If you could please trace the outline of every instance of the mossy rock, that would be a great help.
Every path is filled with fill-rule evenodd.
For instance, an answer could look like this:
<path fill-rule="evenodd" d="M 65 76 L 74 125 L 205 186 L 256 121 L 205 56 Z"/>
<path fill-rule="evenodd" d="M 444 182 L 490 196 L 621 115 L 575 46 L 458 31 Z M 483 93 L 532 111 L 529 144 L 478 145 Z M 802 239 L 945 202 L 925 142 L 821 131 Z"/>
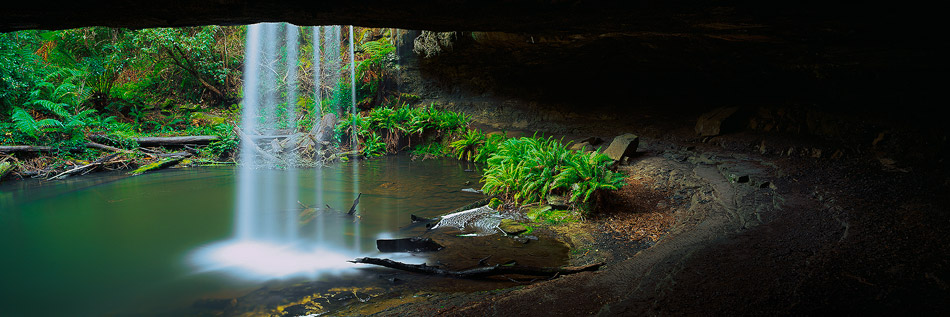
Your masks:
<path fill-rule="evenodd" d="M 14 166 L 9 162 L 3 161 L 5 162 L 0 162 L 0 181 L 4 177 L 12 170 L 13 170 Z"/>
<path fill-rule="evenodd" d="M 552 195 L 548 195 L 546 201 L 547 199 L 547 204 L 551 206 L 556 209 L 570 209 L 570 203 L 567 197 L 563 196 Z"/>
<path fill-rule="evenodd" d="M 578 218 L 575 212 L 569 210 L 565 210 L 554 208 L 550 205 L 543 205 L 529 208 L 526 217 L 534 222 L 544 222 L 550 224 L 556 224 L 574 222 L 578 220 Z"/>
<path fill-rule="evenodd" d="M 504 232 L 509 235 L 518 235 L 527 231 L 528 231 L 528 227 L 522 223 L 509 219 L 503 219 L 498 227 Z"/>
<path fill-rule="evenodd" d="M 226 118 L 202 112 L 195 112 L 190 115 L 192 120 L 197 120 L 206 123 L 210 125 L 217 125 L 222 124 L 226 122 Z"/>

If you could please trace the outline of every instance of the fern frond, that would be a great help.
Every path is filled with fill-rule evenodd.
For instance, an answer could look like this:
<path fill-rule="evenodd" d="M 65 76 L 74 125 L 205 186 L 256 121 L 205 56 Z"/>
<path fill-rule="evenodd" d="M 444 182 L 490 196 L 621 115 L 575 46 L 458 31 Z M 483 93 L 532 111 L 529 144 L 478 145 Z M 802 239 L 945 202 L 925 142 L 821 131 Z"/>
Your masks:
<path fill-rule="evenodd" d="M 64 126 L 62 122 L 58 120 L 49 118 L 36 122 L 36 126 L 41 130 L 44 130 L 52 128 L 63 128 Z"/>
<path fill-rule="evenodd" d="M 57 103 L 49 100 L 34 100 L 33 104 L 41 106 L 57 116 L 64 118 L 70 118 L 71 114 L 66 110 L 64 106 L 68 106 L 69 105 Z"/>
<path fill-rule="evenodd" d="M 33 117 L 27 112 L 21 108 L 15 107 L 11 116 L 12 117 L 15 128 L 24 133 L 32 137 L 36 137 L 36 136 L 39 131 L 39 127 Z"/>

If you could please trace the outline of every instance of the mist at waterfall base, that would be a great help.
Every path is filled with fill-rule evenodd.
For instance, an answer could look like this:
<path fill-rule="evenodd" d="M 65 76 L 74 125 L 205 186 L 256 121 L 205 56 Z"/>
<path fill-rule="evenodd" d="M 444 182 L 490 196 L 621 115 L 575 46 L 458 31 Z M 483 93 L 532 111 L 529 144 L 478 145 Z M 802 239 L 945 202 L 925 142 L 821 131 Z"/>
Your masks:
<path fill-rule="evenodd" d="M 346 261 L 361 255 L 362 241 L 359 215 L 344 215 L 349 206 L 336 206 L 337 210 L 330 209 L 323 201 L 324 188 L 321 180 L 322 166 L 315 167 L 316 177 L 314 201 L 311 205 L 315 210 L 314 218 L 302 225 L 299 218 L 301 208 L 296 190 L 299 186 L 296 151 L 276 154 L 279 161 L 259 155 L 251 142 L 241 142 L 234 238 L 204 247 L 195 252 L 192 261 L 202 271 L 227 271 L 248 279 L 266 279 L 302 276 L 311 277 L 340 272 L 357 266 Z M 277 135 L 297 132 L 299 95 L 312 95 L 311 112 L 320 114 L 325 88 L 330 96 L 338 96 L 348 92 L 351 105 L 350 111 L 355 112 L 355 76 L 353 26 L 349 27 L 348 43 L 341 44 L 342 26 L 309 27 L 311 52 L 311 69 L 315 89 L 303 92 L 298 89 L 301 31 L 300 27 L 284 23 L 262 23 L 248 26 L 244 72 L 244 89 L 241 129 L 245 135 Z M 351 199 L 355 199 L 359 193 L 358 162 L 352 162 Z M 330 110 L 340 113 L 346 110 L 338 98 L 326 103 Z M 341 80 L 348 80 L 351 86 L 349 92 L 337 91 Z M 350 78 L 342 79 L 341 72 L 345 67 Z M 313 124 L 320 122 L 320 116 L 313 116 Z M 357 143 L 354 137 L 350 146 L 356 149 Z"/>

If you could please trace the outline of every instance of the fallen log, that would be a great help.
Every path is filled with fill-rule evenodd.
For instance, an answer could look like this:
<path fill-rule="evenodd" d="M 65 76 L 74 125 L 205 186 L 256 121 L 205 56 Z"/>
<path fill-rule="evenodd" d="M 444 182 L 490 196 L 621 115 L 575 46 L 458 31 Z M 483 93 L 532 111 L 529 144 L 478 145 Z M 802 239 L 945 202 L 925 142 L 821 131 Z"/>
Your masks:
<path fill-rule="evenodd" d="M 178 137 L 149 137 L 133 138 L 140 146 L 161 146 L 174 145 L 197 144 L 207 144 L 218 139 L 218 136 L 180 136 Z"/>
<path fill-rule="evenodd" d="M 99 143 L 93 142 L 86 142 L 85 144 L 87 147 L 94 148 L 107 151 L 118 152 L 131 152 L 129 151 Z"/>
<path fill-rule="evenodd" d="M 161 161 L 152 163 L 150 164 L 144 165 L 133 171 L 129 173 L 134 176 L 153 171 L 167 168 L 176 165 L 181 162 L 185 158 L 181 157 L 175 158 L 168 158 Z"/>
<path fill-rule="evenodd" d="M 431 275 L 437 275 L 458 278 L 480 278 L 499 275 L 507 275 L 548 276 L 552 277 L 560 275 L 565 275 L 598 270 L 605 263 L 599 263 L 577 267 L 537 267 L 515 266 L 505 266 L 497 265 L 480 267 L 458 271 L 445 269 L 435 266 L 428 266 L 425 264 L 408 264 L 387 259 L 375 258 L 364 258 L 355 259 L 348 262 L 355 263 L 375 265 L 416 273 Z"/>
<path fill-rule="evenodd" d="M 65 171 L 47 179 L 47 180 L 62 179 L 69 176 L 81 173 L 84 173 L 95 168 L 96 167 L 117 157 L 121 153 L 114 153 L 107 155 L 103 156 L 91 163 L 84 165 Z"/>
<path fill-rule="evenodd" d="M 48 152 L 53 151 L 53 148 L 48 146 L 27 146 L 20 145 L 16 146 L 0 146 L 0 152 L 4 153 L 21 152 Z"/>

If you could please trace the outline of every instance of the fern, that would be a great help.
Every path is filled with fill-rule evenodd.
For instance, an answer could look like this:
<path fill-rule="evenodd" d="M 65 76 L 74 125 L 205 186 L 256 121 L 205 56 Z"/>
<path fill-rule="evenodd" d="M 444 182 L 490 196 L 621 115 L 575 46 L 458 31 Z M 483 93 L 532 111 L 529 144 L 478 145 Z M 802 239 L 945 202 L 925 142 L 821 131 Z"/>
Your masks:
<path fill-rule="evenodd" d="M 36 122 L 36 126 L 42 131 L 46 131 L 53 128 L 63 128 L 64 124 L 59 120 L 48 118 Z"/>
<path fill-rule="evenodd" d="M 33 102 L 35 105 L 39 105 L 46 109 L 52 113 L 62 118 L 69 118 L 73 116 L 66 110 L 65 106 L 69 106 L 70 105 L 55 102 L 48 100 L 36 100 Z"/>
<path fill-rule="evenodd" d="M 485 135 L 475 128 L 467 132 L 461 139 L 453 142 L 450 145 L 453 149 L 459 160 L 473 160 L 476 152 L 485 142 Z"/>
<path fill-rule="evenodd" d="M 13 120 L 14 126 L 15 128 L 31 137 L 36 137 L 39 131 L 40 127 L 31 115 L 23 109 L 18 107 L 15 107 L 11 116 Z"/>

